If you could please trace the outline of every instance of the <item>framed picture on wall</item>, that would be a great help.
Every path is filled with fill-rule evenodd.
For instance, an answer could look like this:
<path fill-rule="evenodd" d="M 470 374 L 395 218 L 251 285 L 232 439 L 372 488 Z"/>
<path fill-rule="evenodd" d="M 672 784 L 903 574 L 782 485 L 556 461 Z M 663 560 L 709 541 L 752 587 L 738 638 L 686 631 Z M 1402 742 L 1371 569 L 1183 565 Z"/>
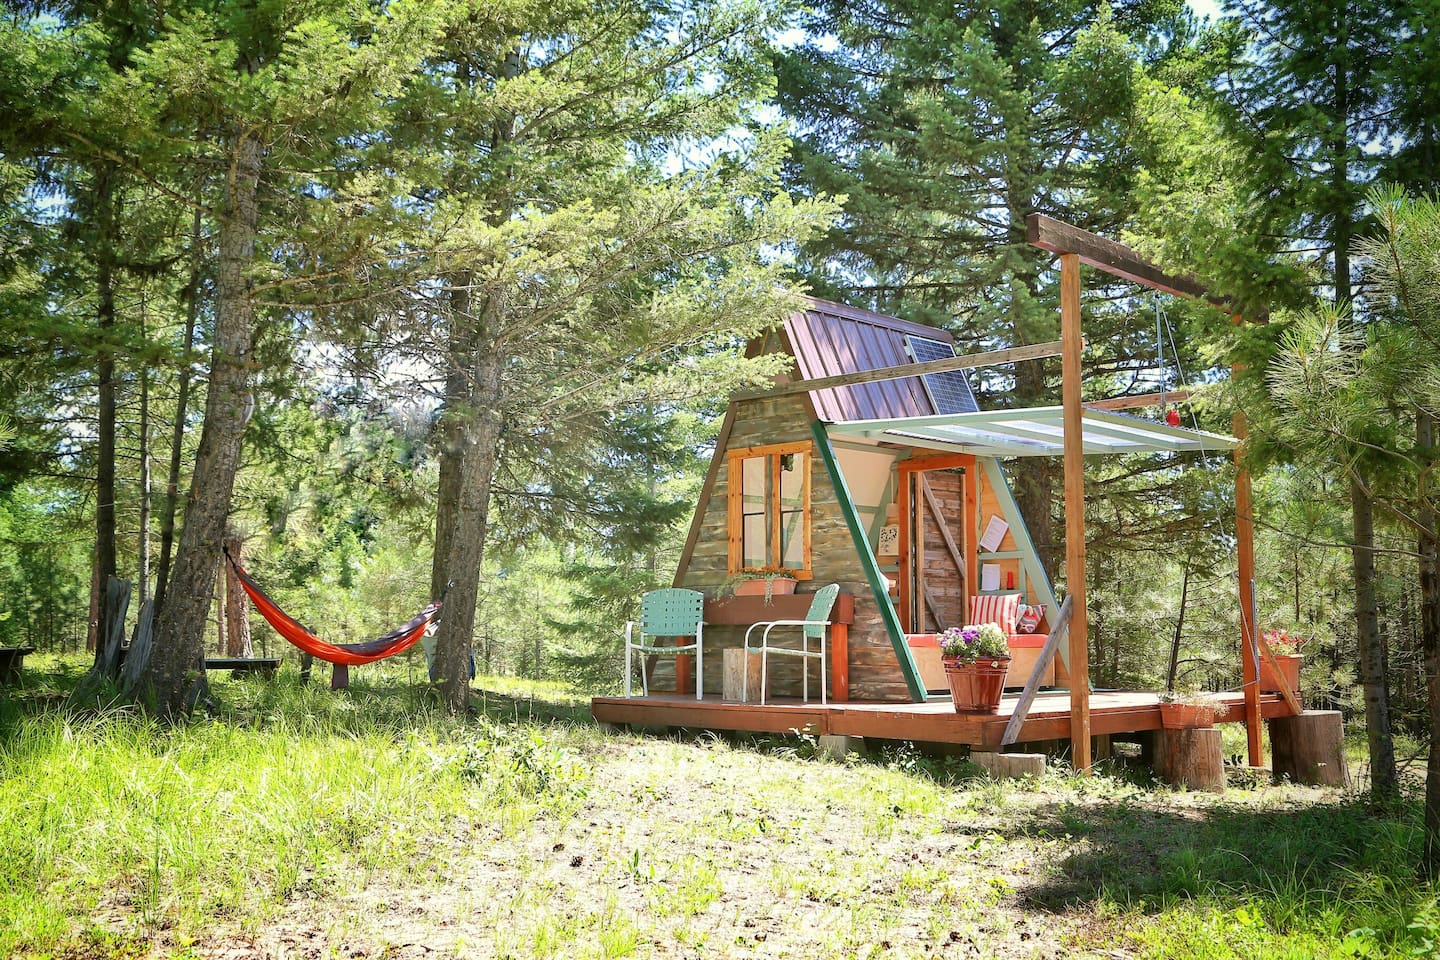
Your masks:
<path fill-rule="evenodd" d="M 887 524 L 881 528 L 877 542 L 876 551 L 877 556 L 898 555 L 899 529 L 898 524 Z"/>

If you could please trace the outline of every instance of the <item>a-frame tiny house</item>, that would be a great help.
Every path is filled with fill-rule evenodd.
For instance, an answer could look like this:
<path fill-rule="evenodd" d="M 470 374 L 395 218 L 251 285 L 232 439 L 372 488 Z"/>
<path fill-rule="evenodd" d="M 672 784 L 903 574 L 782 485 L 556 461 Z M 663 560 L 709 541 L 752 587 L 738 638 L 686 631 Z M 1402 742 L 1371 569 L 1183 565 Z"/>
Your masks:
<path fill-rule="evenodd" d="M 1069 678 L 1086 676 L 1083 458 L 1088 455 L 1233 449 L 1236 440 L 1120 412 L 1138 404 L 1125 401 L 1081 404 L 1079 262 L 1172 294 L 1197 295 L 1186 280 L 1165 275 L 1119 244 L 1041 218 L 1031 224 L 1032 243 L 1061 253 L 1062 341 L 956 358 L 951 338 L 942 331 L 834 303 L 814 299 L 751 350 L 792 356 L 795 371 L 768 390 L 732 398 L 675 578 L 675 585 L 706 591 L 704 698 L 695 700 L 687 657 L 659 659 L 652 689 L 675 689 L 676 695 L 594 699 L 591 710 L 601 722 L 879 737 L 999 746 L 1018 741 L 1070 739 L 1077 767 L 1089 767 L 1091 736 L 1159 729 L 1158 695 L 1143 691 L 1092 692 Z M 784 663 L 772 671 L 768 704 L 725 702 L 719 668 L 727 648 L 738 647 L 750 622 L 802 616 L 809 598 L 718 598 L 716 589 L 739 567 L 766 564 L 794 567 L 809 590 L 836 581 L 843 592 L 832 618 L 830 704 L 797 702 L 799 666 Z M 1013 636 L 1010 684 L 1025 684 L 1023 694 L 1005 697 L 998 717 L 954 712 L 924 635 L 967 621 L 972 597 L 1015 594 L 1044 613 L 1035 641 Z M 1003 460 L 1025 456 L 1064 457 L 1068 596 L 1060 606 L 1006 482 Z M 1238 489 L 1243 689 L 1228 696 L 1249 728 L 1252 764 L 1259 764 L 1259 721 L 1300 713 L 1294 692 L 1261 695 L 1255 679 L 1264 645 L 1255 630 L 1247 478 L 1242 469 Z M 963 369 L 1057 355 L 1064 359 L 1062 405 L 1006 410 L 979 410 Z M 1049 684 L 1066 690 L 1037 694 Z"/>
<path fill-rule="evenodd" d="M 895 643 L 895 635 L 923 637 L 965 622 L 970 597 L 982 592 L 1014 592 L 1054 613 L 1059 608 L 996 458 L 939 453 L 900 439 L 828 436 L 823 425 L 975 413 L 979 410 L 964 370 L 786 393 L 786 386 L 955 356 L 948 332 L 827 301 L 811 300 L 752 351 L 785 353 L 794 360 L 794 374 L 764 393 L 734 398 L 727 412 L 675 578 L 676 585 L 713 593 L 739 567 L 776 563 L 796 569 L 813 586 L 836 581 L 847 598 L 843 639 L 832 658 L 832 696 L 838 700 L 923 702 L 946 688 L 933 647 Z M 711 608 L 723 622 L 707 629 L 707 650 L 739 645 L 747 620 L 782 616 L 769 605 L 736 599 Z M 1007 526 L 1003 540 L 981 555 L 981 522 L 997 517 Z M 782 670 L 771 682 L 775 695 L 799 695 L 798 669 Z M 999 576 L 987 591 L 980 583 L 981 570 L 990 565 Z M 710 670 L 706 693 L 720 693 L 719 670 Z"/>

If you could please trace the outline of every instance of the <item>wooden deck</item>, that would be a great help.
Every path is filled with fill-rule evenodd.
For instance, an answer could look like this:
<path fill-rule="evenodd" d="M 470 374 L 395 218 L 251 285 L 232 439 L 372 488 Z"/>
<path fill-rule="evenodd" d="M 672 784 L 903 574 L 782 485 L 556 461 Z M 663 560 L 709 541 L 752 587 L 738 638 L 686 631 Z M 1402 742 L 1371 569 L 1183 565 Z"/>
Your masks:
<path fill-rule="evenodd" d="M 592 714 L 598 722 L 712 730 L 854 736 L 969 745 L 997 748 L 1018 696 L 1005 695 L 997 715 L 957 714 L 948 700 L 925 703 L 830 702 L 772 701 L 766 704 L 725 702 L 717 698 L 698 701 L 689 695 L 653 694 L 647 697 L 600 697 L 592 699 Z M 1090 697 L 1092 735 L 1106 735 L 1161 729 L 1158 693 L 1140 691 L 1094 691 Z M 1065 690 L 1037 694 L 1021 730 L 1019 742 L 1066 739 L 1070 736 L 1069 694 Z M 1288 706 L 1279 694 L 1262 694 L 1261 713 L 1266 719 L 1291 715 Z M 1237 692 L 1220 697 L 1231 707 L 1226 722 L 1244 722 L 1243 695 Z"/>

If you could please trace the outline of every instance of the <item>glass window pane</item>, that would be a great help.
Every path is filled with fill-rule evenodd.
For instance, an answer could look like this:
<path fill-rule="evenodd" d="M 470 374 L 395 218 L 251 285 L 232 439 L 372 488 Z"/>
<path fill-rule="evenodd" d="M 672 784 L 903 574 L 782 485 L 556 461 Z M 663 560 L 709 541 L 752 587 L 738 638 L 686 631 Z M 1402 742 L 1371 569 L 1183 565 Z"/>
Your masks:
<path fill-rule="evenodd" d="M 766 465 L 766 457 L 745 458 L 741 464 L 741 489 L 745 513 L 763 513 L 765 509 L 765 496 L 768 484 Z"/>
<path fill-rule="evenodd" d="M 806 464 L 806 455 L 801 453 L 782 455 L 781 460 L 780 483 L 781 510 L 800 509 L 803 505 L 803 495 Z"/>
<path fill-rule="evenodd" d="M 804 557 L 804 538 L 803 534 L 804 516 L 801 510 L 782 512 L 782 565 L 798 570 L 803 569 Z"/>
<path fill-rule="evenodd" d="M 762 566 L 766 564 L 767 543 L 765 518 L 763 514 L 744 515 L 743 522 L 742 549 L 742 566 Z"/>

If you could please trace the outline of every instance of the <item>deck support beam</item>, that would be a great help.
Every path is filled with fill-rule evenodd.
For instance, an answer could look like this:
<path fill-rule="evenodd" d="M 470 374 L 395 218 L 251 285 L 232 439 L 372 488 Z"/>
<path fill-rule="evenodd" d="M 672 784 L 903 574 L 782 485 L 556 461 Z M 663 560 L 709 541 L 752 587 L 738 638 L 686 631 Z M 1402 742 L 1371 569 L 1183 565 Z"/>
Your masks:
<path fill-rule="evenodd" d="M 1062 349 L 1062 397 L 1063 401 L 1067 595 L 1072 605 L 1068 642 L 1070 682 L 1072 759 L 1075 769 L 1087 773 L 1091 765 L 1091 743 L 1086 596 L 1086 564 L 1083 413 L 1081 402 L 1082 354 L 1081 320 L 1080 256 L 1073 253 L 1062 253 L 1060 286 Z"/>

